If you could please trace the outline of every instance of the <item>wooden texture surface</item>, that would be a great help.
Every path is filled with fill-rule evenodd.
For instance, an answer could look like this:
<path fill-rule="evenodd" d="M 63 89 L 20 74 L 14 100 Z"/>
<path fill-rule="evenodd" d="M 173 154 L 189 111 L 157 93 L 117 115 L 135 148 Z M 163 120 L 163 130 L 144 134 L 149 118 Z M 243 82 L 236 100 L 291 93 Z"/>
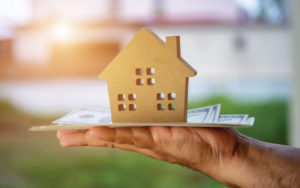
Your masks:
<path fill-rule="evenodd" d="M 112 120 L 114 122 L 172 122 L 186 122 L 187 118 L 188 78 L 196 75 L 196 71 L 181 58 L 180 53 L 180 40 L 179 36 L 174 36 L 166 37 L 166 44 L 157 36 L 153 32 L 146 28 L 142 28 L 129 43 L 112 61 L 99 76 L 99 79 L 107 80 Z"/>

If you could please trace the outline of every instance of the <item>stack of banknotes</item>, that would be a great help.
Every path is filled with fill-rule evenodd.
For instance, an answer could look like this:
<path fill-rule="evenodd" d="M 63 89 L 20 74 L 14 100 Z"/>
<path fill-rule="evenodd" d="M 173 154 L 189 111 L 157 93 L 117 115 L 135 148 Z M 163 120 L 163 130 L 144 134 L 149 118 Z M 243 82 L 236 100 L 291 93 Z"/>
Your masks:
<path fill-rule="evenodd" d="M 188 110 L 187 115 L 187 121 L 186 123 L 191 125 L 196 124 L 208 124 L 227 125 L 225 124 L 233 125 L 237 125 L 252 126 L 254 123 L 254 117 L 250 117 L 246 114 L 220 114 L 221 107 L 220 103 L 215 105 L 209 106 Z M 96 125 L 113 124 L 111 120 L 111 114 L 109 109 L 105 109 L 97 107 L 81 107 L 76 109 L 62 117 L 52 122 L 59 125 Z"/>

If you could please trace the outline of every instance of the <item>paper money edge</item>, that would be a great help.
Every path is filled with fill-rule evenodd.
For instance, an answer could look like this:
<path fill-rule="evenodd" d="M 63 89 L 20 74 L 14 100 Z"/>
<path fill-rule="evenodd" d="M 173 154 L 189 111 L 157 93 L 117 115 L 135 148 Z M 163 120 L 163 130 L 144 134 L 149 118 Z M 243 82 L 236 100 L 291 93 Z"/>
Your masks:
<path fill-rule="evenodd" d="M 252 127 L 254 124 L 255 118 L 253 117 L 249 117 L 245 122 L 233 124 L 228 123 L 224 123 L 194 122 L 187 122 L 181 123 L 183 122 L 177 123 L 179 122 L 167 123 L 111 123 L 113 122 L 102 124 L 63 124 L 57 123 L 59 124 L 53 124 L 45 126 L 34 126 L 29 129 L 31 131 L 46 131 L 50 130 L 69 129 L 87 129 L 94 126 L 98 126 L 119 127 L 136 127 L 141 126 L 139 127 L 146 126 L 171 126 L 192 127 Z M 82 108 L 86 108 L 90 109 L 101 110 L 108 112 L 110 112 L 111 111 L 107 108 L 98 107 L 94 106 L 83 106 L 77 108 L 66 114 L 60 118 L 52 122 L 53 123 L 54 123 L 78 110 Z M 198 109 L 219 106 L 218 110 L 222 106 L 219 104 L 209 106 L 203 107 L 187 110 L 190 111 L 196 110 Z M 229 114 L 232 115 L 240 115 L 238 114 Z"/>
<path fill-rule="evenodd" d="M 208 112 L 203 120 L 196 123 L 202 123 L 207 122 L 208 118 L 210 118 L 211 114 L 212 114 L 213 106 L 205 106 L 207 107 L 203 107 L 191 109 L 187 111 L 187 121 L 191 120 L 191 119 L 195 118 L 194 113 L 198 113 L 199 109 L 201 112 L 201 110 L 208 109 Z"/>
<path fill-rule="evenodd" d="M 210 115 L 207 119 L 207 120 L 203 122 L 208 123 L 217 123 L 220 115 L 221 108 L 221 104 L 217 104 L 209 106 L 212 107 L 212 110 Z M 213 114 L 214 110 L 213 112 L 214 107 L 216 110 L 215 114 L 214 112 Z M 215 116 L 215 117 L 212 116 L 216 115 Z"/>
<path fill-rule="evenodd" d="M 56 124 L 61 124 L 63 121 L 64 123 L 67 122 L 63 120 L 65 119 L 69 116 L 78 111 L 81 109 L 87 108 L 86 109 L 98 110 L 98 111 L 100 110 L 105 111 L 110 114 L 111 113 L 109 108 L 100 107 L 96 106 L 80 106 L 82 107 L 78 107 L 74 109 L 68 113 L 67 113 L 61 117 L 51 122 L 51 123 Z M 69 124 L 73 124 L 71 123 L 66 123 Z M 80 125 L 79 123 L 78 125 Z"/>
<path fill-rule="evenodd" d="M 237 124 L 241 123 L 239 124 L 250 124 L 247 122 L 251 122 L 249 120 L 249 115 L 247 114 L 220 114 L 218 121 L 218 123 L 222 123 L 221 119 L 223 118 L 230 117 L 230 116 L 235 117 L 241 116 L 244 118 Z"/>
<path fill-rule="evenodd" d="M 104 111 L 105 112 L 109 114 L 107 115 L 112 115 L 110 114 L 110 110 L 109 108 L 105 108 L 94 106 L 82 106 L 74 109 L 68 113 L 67 113 L 61 117 L 51 122 L 51 123 L 56 124 L 64 124 L 72 125 L 93 124 L 95 123 L 86 123 L 82 122 L 74 123 L 74 121 L 68 121 L 68 117 L 71 116 L 79 111 L 80 111 L 83 109 L 100 111 Z M 214 104 L 216 105 L 212 105 L 198 108 L 191 109 L 187 111 L 187 120 L 189 117 L 190 113 L 192 113 L 196 111 L 204 109 L 208 109 L 208 113 L 206 115 L 204 120 L 203 121 L 195 122 L 193 123 L 217 123 L 217 121 L 208 121 L 211 117 L 213 115 L 212 113 L 214 108 L 216 108 L 217 119 L 219 116 L 220 112 L 221 104 Z M 109 122 L 100 122 L 99 124 L 105 123 L 105 124 L 109 123 L 113 123 L 111 121 Z"/>

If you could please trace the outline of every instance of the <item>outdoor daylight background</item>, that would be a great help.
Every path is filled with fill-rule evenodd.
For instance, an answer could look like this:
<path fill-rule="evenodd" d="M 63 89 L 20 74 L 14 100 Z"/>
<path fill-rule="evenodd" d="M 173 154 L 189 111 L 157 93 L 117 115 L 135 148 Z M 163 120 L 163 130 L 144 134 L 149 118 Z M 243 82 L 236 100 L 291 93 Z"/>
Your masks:
<path fill-rule="evenodd" d="M 169 35 L 181 35 L 181 56 L 198 71 L 197 77 L 190 78 L 189 91 L 189 108 L 193 108 L 221 103 L 221 114 L 248 114 L 256 118 L 254 127 L 237 130 L 253 138 L 270 142 L 289 145 L 300 145 L 293 136 L 297 134 L 292 114 L 298 114 L 297 108 L 292 107 L 297 98 L 294 93 L 296 87 L 294 75 L 300 73 L 294 65 L 294 42 L 297 36 L 293 30 L 293 1 L 289 0 L 9 0 L 0 0 L 0 187 L 20 188 L 25 187 L 35 188 L 70 187 L 150 187 L 225 187 L 222 184 L 202 174 L 183 167 L 148 158 L 140 154 L 111 149 L 95 148 L 91 147 L 61 148 L 54 132 L 29 132 L 28 128 L 35 125 L 45 125 L 77 107 L 93 105 L 109 108 L 108 94 L 105 81 L 97 79 L 98 74 L 104 69 L 140 28 L 145 26 L 151 29 L 163 40 Z"/>

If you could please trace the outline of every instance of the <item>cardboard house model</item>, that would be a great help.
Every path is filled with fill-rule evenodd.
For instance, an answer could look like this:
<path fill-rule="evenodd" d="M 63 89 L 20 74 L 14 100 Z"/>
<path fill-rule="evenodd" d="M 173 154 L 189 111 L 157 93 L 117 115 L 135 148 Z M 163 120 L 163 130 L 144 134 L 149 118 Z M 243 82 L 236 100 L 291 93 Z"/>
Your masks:
<path fill-rule="evenodd" d="M 99 79 L 106 80 L 108 88 L 109 94 L 112 122 L 153 122 L 157 123 L 162 122 L 186 122 L 187 118 L 188 77 L 195 76 L 197 72 L 180 57 L 180 45 L 179 36 L 168 36 L 165 43 L 151 31 L 146 28 L 142 28 L 138 32 L 125 48 L 118 54 L 99 76 Z"/>

